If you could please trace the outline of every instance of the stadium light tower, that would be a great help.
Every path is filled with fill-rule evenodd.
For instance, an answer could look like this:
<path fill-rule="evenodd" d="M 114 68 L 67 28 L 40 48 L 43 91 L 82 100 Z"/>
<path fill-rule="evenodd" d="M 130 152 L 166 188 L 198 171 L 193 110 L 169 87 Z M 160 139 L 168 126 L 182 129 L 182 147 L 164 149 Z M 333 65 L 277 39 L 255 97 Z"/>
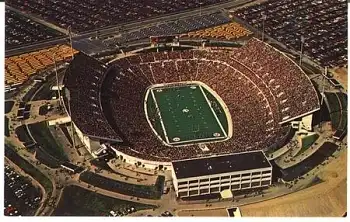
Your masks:
<path fill-rule="evenodd" d="M 303 45 L 305 41 L 305 40 L 304 36 L 301 36 L 301 37 L 300 41 L 301 39 L 300 45 L 301 43 L 300 48 L 300 58 L 299 65 L 301 66 L 302 65 L 302 61 L 303 49 Z"/>
<path fill-rule="evenodd" d="M 59 83 L 57 70 L 56 57 L 56 53 L 53 53 L 54 66 L 55 68 L 56 81 L 58 89 L 59 105 L 60 108 L 62 108 L 61 97 L 60 89 L 62 88 L 60 87 Z"/>
<path fill-rule="evenodd" d="M 322 106 L 324 101 L 325 93 L 324 95 L 325 87 L 325 81 L 326 77 L 328 70 L 327 72 L 328 67 L 326 66 L 324 70 L 324 74 L 321 76 L 323 76 L 322 83 L 321 99 L 320 105 L 320 109 L 322 109 Z M 322 117 L 321 113 L 322 114 L 321 110 L 319 111 L 320 113 L 320 125 L 319 123 L 320 132 L 324 132 L 322 130 L 321 115 Z"/>
<path fill-rule="evenodd" d="M 264 41 L 264 37 L 265 27 L 265 21 L 267 17 L 264 13 L 262 16 L 262 41 Z"/>
<path fill-rule="evenodd" d="M 74 132 L 74 128 L 72 119 L 71 110 L 70 103 L 71 101 L 70 92 L 66 87 L 65 90 L 66 88 L 65 93 L 65 97 L 67 98 L 68 110 L 69 115 L 71 119 L 71 134 L 73 149 L 75 149 L 76 148 L 75 143 Z"/>
<path fill-rule="evenodd" d="M 72 38 L 71 25 L 69 25 L 67 29 L 68 31 L 69 38 L 71 50 L 71 57 L 73 61 L 74 57 L 74 56 L 72 44 Z"/>

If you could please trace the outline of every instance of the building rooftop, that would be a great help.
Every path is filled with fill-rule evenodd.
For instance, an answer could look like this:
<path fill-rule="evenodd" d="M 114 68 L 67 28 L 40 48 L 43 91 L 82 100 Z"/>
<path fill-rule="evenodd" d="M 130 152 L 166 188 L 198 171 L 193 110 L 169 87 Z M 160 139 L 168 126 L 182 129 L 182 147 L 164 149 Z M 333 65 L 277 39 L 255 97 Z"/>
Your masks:
<path fill-rule="evenodd" d="M 270 164 L 266 158 L 262 151 L 256 151 L 252 152 L 249 152 L 234 154 L 220 156 L 210 157 L 195 159 L 176 161 L 172 162 L 172 163 L 177 179 L 217 174 L 239 171 L 270 167 Z"/>

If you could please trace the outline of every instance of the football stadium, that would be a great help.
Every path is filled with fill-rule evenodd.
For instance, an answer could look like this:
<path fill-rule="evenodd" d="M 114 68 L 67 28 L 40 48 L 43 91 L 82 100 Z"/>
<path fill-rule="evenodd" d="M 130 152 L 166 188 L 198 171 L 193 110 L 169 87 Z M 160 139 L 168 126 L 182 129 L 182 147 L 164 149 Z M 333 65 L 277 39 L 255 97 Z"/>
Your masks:
<path fill-rule="evenodd" d="M 316 90 L 308 77 L 299 66 L 283 53 L 256 38 L 252 38 L 240 47 L 223 48 L 215 47 L 184 49 L 180 47 L 153 51 L 146 49 L 128 53 L 105 64 L 81 52 L 74 57 L 66 72 L 64 83 L 66 87 L 66 106 L 81 140 L 93 152 L 93 145 L 102 141 L 116 151 L 117 155 L 131 162 L 139 162 L 153 168 L 160 164 L 171 166 L 171 161 L 244 152 L 257 150 L 270 151 L 279 148 L 285 144 L 291 128 L 291 121 L 310 115 L 321 108 Z"/>
<path fill-rule="evenodd" d="M 5 163 L 5 215 L 14 216 L 28 215 L 93 216 L 233 216 L 346 216 L 347 116 L 347 71 L 346 1 L 294 0 L 184 0 L 162 1 L 127 0 L 63 1 L 7 0 L 5 10 Z"/>

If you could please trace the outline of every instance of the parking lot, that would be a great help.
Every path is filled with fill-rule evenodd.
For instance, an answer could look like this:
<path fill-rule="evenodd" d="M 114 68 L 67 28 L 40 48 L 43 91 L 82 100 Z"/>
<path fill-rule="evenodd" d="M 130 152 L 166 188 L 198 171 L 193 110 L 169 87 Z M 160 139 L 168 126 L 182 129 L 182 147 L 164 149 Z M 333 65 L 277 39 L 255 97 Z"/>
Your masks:
<path fill-rule="evenodd" d="M 6 49 L 11 49 L 23 45 L 35 43 L 45 40 L 52 39 L 57 37 L 62 36 L 62 34 L 45 26 L 23 16 L 13 11 L 6 9 L 5 14 L 6 12 L 5 25 L 5 45 Z"/>
<path fill-rule="evenodd" d="M 125 0 L 118 1 L 114 0 L 106 1 L 102 0 L 90 1 L 79 0 L 59 1 L 50 1 L 49 4 L 44 1 L 29 0 L 25 1 L 21 0 L 9 0 L 5 3 L 11 6 L 22 11 L 26 11 L 54 24 L 63 28 L 67 28 L 71 24 L 73 31 L 82 32 L 123 23 L 135 22 L 167 14 L 177 13 L 183 11 L 220 3 L 227 2 L 227 0 L 189 0 L 185 1 L 179 0 L 165 1 L 161 1 Z"/>
<path fill-rule="evenodd" d="M 347 64 L 347 23 L 346 21 L 347 5 L 345 0 L 326 1 L 314 0 L 296 0 L 292 1 L 286 0 L 269 0 L 262 3 L 240 9 L 234 12 L 235 16 L 262 32 L 264 25 L 265 34 L 281 42 L 288 47 L 297 51 L 301 51 L 301 44 L 303 41 L 303 53 L 319 63 L 322 66 L 343 66 Z"/>
<path fill-rule="evenodd" d="M 4 214 L 7 216 L 30 216 L 35 214 L 35 212 L 39 205 L 42 197 L 39 189 L 35 187 L 31 184 L 30 179 L 24 177 L 15 172 L 14 169 L 7 165 L 5 165 L 5 169 L 4 174 L 5 181 L 4 186 L 5 184 L 4 207 Z"/>

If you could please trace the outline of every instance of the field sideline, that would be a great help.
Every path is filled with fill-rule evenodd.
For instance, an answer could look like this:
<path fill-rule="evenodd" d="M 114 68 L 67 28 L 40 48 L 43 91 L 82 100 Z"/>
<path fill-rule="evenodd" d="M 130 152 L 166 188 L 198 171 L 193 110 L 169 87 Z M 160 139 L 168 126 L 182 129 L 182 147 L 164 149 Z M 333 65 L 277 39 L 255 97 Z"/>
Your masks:
<path fill-rule="evenodd" d="M 150 88 L 148 93 L 152 96 L 146 95 L 146 106 L 148 110 L 147 115 L 148 119 L 156 129 L 158 135 L 169 145 L 182 145 L 200 142 L 208 142 L 224 140 L 228 137 L 227 117 L 224 121 L 221 114 L 220 119 L 217 114 L 217 109 L 213 110 L 212 103 L 219 104 L 221 103 L 218 101 L 210 101 L 217 97 L 211 95 L 210 100 L 207 98 L 208 90 L 205 92 L 201 85 L 192 83 L 188 84 L 178 84 L 157 86 Z M 149 106 L 154 107 L 155 111 L 150 110 Z M 155 124 L 154 122 L 158 121 L 161 123 Z M 149 103 L 154 103 L 150 105 Z"/>

